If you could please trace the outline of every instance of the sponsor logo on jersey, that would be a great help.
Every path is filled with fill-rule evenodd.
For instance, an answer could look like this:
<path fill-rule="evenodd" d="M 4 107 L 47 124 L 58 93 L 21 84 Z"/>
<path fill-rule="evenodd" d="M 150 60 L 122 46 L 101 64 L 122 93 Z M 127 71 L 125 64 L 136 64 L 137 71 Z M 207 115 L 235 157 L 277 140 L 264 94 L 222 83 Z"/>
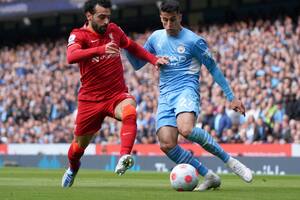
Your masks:
<path fill-rule="evenodd" d="M 97 56 L 96 56 L 92 58 L 92 62 L 100 62 L 102 60 L 108 59 L 116 57 L 118 57 L 121 55 L 119 54 L 103 54 L 105 55 Z"/>
<path fill-rule="evenodd" d="M 178 64 L 186 61 L 188 59 L 184 56 L 168 56 L 169 61 L 169 65 L 173 66 L 178 65 Z"/>

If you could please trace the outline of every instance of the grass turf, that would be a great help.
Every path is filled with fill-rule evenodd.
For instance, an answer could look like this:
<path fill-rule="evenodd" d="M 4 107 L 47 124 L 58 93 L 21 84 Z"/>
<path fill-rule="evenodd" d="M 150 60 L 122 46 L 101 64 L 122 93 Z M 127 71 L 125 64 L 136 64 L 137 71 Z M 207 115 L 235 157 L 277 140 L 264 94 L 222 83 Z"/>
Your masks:
<path fill-rule="evenodd" d="M 0 199 L 5 200 L 86 200 L 149 200 L 180 200 L 184 199 L 189 200 L 195 199 L 200 200 L 228 200 L 251 200 L 255 199 L 260 200 L 279 200 L 300 199 L 300 176 L 256 176 L 253 182 L 249 184 L 245 183 L 234 175 L 222 175 L 222 185 L 220 189 L 212 191 L 200 192 L 177 192 L 171 189 L 169 182 L 169 173 L 141 172 L 128 172 L 123 176 L 117 176 L 112 172 L 96 170 L 80 170 L 74 184 L 71 188 L 65 189 L 61 189 L 61 180 L 64 170 L 47 170 L 27 168 L 0 168 Z"/>

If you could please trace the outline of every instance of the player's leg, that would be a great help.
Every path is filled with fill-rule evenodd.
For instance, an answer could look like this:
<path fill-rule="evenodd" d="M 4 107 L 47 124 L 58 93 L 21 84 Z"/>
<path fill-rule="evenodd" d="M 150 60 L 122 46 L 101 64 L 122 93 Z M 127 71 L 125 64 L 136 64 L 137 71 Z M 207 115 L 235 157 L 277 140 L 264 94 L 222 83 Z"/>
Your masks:
<path fill-rule="evenodd" d="M 171 160 L 177 164 L 184 163 L 188 163 L 195 167 L 200 175 L 210 179 L 209 183 L 204 186 L 206 187 L 197 187 L 198 190 L 205 190 L 211 188 L 215 188 L 220 186 L 220 178 L 210 170 L 208 170 L 205 166 L 201 164 L 201 162 L 193 156 L 191 152 L 187 151 L 182 148 L 177 144 L 178 136 L 178 131 L 176 121 L 175 108 L 176 104 L 174 104 L 173 100 L 179 94 L 173 93 L 172 94 L 162 95 L 160 96 L 159 101 L 156 120 L 157 128 L 156 126 L 157 131 L 157 135 L 159 140 L 161 149 Z"/>
<path fill-rule="evenodd" d="M 83 155 L 85 150 L 93 136 L 94 135 L 87 135 L 85 136 L 76 136 L 70 146 L 68 151 L 69 167 L 66 171 L 62 179 L 62 187 L 71 187 L 77 174 L 81 164 L 80 161 L 80 160 Z"/>
<path fill-rule="evenodd" d="M 197 186 L 195 190 L 203 191 L 212 188 L 217 188 L 220 186 L 221 182 L 219 177 L 214 173 L 210 170 L 209 170 L 197 159 L 188 151 L 180 147 L 177 143 L 178 136 L 178 132 L 177 128 L 168 126 L 164 126 L 159 129 L 157 134 L 160 143 L 160 147 L 163 152 L 174 162 L 177 164 L 183 163 L 187 163 L 190 164 L 196 168 L 199 174 L 205 178 L 205 181 Z"/>
<path fill-rule="evenodd" d="M 199 95 L 197 92 L 191 89 L 186 89 L 178 96 L 174 100 L 176 117 L 177 126 L 179 133 L 189 140 L 195 142 L 199 144 L 206 150 L 214 155 L 218 157 L 226 163 L 229 159 L 229 155 L 223 150 L 207 132 L 202 129 L 194 127 L 196 120 L 196 118 L 200 112 Z"/>
<path fill-rule="evenodd" d="M 79 170 L 80 166 L 80 160 L 85 150 L 88 145 L 94 134 L 89 134 L 91 135 L 76 136 L 75 134 L 75 137 L 69 148 L 68 153 L 69 164 L 70 168 L 72 171 L 76 172 Z"/>
<path fill-rule="evenodd" d="M 224 151 L 221 147 L 213 138 L 209 133 L 202 129 L 197 127 L 194 127 L 195 119 L 196 117 L 194 112 L 182 112 L 177 115 L 177 119 L 178 129 L 180 133 L 181 134 L 186 138 L 191 141 L 195 142 L 202 146 L 205 150 L 220 158 L 223 162 L 227 163 L 230 157 L 228 153 Z"/>
<path fill-rule="evenodd" d="M 200 175 L 205 176 L 209 170 L 204 166 L 196 159 L 192 156 L 191 152 L 187 151 L 182 148 L 177 144 L 178 136 L 178 131 L 176 121 L 176 117 L 175 112 L 174 105 L 172 101 L 177 95 L 175 92 L 169 95 L 160 95 L 156 119 L 156 124 L 157 134 L 159 141 L 161 150 L 173 161 L 178 164 L 183 163 L 188 163 L 196 168 Z"/>
<path fill-rule="evenodd" d="M 163 126 L 158 130 L 157 134 L 160 145 L 161 150 L 174 162 L 177 164 L 183 163 L 187 163 L 190 164 L 196 168 L 200 175 L 205 176 L 209 170 L 203 165 L 195 158 L 193 156 L 190 152 L 184 149 L 177 144 L 178 134 L 177 127 Z"/>
<path fill-rule="evenodd" d="M 188 112 L 185 112 L 178 114 L 177 119 L 178 129 L 181 134 L 186 138 L 191 141 L 195 142 L 199 144 L 207 151 L 211 153 L 221 159 L 233 172 L 239 176 L 246 182 L 251 182 L 253 178 L 251 170 L 248 168 L 243 164 L 236 159 L 232 158 L 213 138 L 209 133 L 202 129 L 197 127 L 194 127 L 195 115 L 194 113 Z"/>
<path fill-rule="evenodd" d="M 76 119 L 76 125 L 74 133 L 74 139 L 71 144 L 68 151 L 69 168 L 66 171 L 62 179 L 62 187 L 71 187 L 77 174 L 81 164 L 80 160 L 83 155 L 86 148 L 89 144 L 95 133 L 101 128 L 101 124 L 105 116 L 102 114 L 102 110 L 103 104 L 100 102 L 78 101 L 78 111 Z"/>
<path fill-rule="evenodd" d="M 198 94 L 194 90 L 186 89 L 177 97 L 172 101 L 175 105 L 175 111 L 177 118 L 176 120 L 179 132 L 186 138 L 191 141 L 195 142 L 199 144 L 206 150 L 214 155 L 218 157 L 231 168 L 233 172 L 240 176 L 243 180 L 247 182 L 251 182 L 252 178 L 252 174 L 251 170 L 237 160 L 230 157 L 228 153 L 224 151 L 224 150 L 213 138 L 209 133 L 202 129 L 194 126 L 197 117 L 200 111 L 199 98 Z"/>
<path fill-rule="evenodd" d="M 116 105 L 115 109 L 114 110 L 114 117 L 117 119 L 122 121 L 122 125 L 120 134 L 121 142 L 121 147 L 120 154 L 121 156 L 115 169 L 115 173 L 119 175 L 123 175 L 126 171 L 128 169 L 132 167 L 134 163 L 134 161 L 131 155 L 130 154 L 133 147 L 136 136 L 137 128 L 136 121 L 137 117 L 136 110 L 136 103 L 134 99 L 132 98 L 126 98 Z"/>

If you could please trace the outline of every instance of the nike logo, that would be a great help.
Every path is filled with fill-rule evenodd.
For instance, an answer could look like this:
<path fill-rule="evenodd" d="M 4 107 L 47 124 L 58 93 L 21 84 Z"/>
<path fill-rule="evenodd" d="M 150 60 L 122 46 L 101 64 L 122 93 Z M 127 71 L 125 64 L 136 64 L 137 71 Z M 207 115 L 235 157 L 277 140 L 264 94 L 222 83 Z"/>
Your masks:
<path fill-rule="evenodd" d="M 99 41 L 99 39 L 95 40 L 91 40 L 92 43 Z"/>

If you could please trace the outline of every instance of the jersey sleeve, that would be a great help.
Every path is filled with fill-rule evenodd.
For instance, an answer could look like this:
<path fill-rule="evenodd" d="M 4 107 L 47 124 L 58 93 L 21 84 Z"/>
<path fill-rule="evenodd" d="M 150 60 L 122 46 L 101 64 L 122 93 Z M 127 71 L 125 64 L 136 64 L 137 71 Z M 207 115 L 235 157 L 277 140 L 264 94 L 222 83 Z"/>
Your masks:
<path fill-rule="evenodd" d="M 126 48 L 129 44 L 129 39 L 121 28 L 115 24 L 112 24 L 114 31 L 118 36 L 120 39 L 120 45 L 119 43 L 120 48 Z"/>
<path fill-rule="evenodd" d="M 157 54 L 153 46 L 153 42 L 154 38 L 153 33 L 147 40 L 144 45 L 144 48 L 151 53 L 156 55 Z"/>
<path fill-rule="evenodd" d="M 82 35 L 79 31 L 75 30 L 73 30 L 70 35 L 68 39 L 68 45 L 67 45 L 68 47 L 75 44 L 80 45 L 82 47 L 84 43 L 84 39 Z"/>
<path fill-rule="evenodd" d="M 155 40 L 153 33 L 151 36 L 150 34 L 150 36 L 147 40 L 144 45 L 144 48 L 148 50 L 149 52 L 155 54 L 155 55 L 157 54 L 154 47 L 153 48 L 153 44 L 155 44 L 154 40 Z"/>
<path fill-rule="evenodd" d="M 143 60 L 138 58 L 129 52 L 127 51 L 125 51 L 127 58 L 132 66 L 133 66 L 134 69 L 137 70 L 141 69 L 147 62 Z M 151 42 L 151 38 L 150 36 L 144 45 L 144 49 L 145 49 L 150 52 L 150 53 L 155 54 L 155 52 L 153 48 L 152 47 Z"/>
<path fill-rule="evenodd" d="M 225 94 L 227 98 L 227 100 L 231 101 L 234 99 L 234 95 L 229 85 L 214 59 L 212 54 L 205 40 L 201 38 L 196 41 L 196 42 L 193 49 L 193 56 L 197 58 L 200 63 L 204 64 L 208 70 L 211 75 L 212 75 L 214 79 L 222 89 Z"/>
<path fill-rule="evenodd" d="M 85 39 L 79 31 L 72 31 L 70 35 L 68 40 L 67 53 L 67 62 L 71 64 L 73 63 L 77 63 L 83 60 L 92 58 L 93 57 L 96 55 L 101 55 L 105 53 L 105 47 L 104 45 L 96 47 L 89 48 L 85 49 L 83 48 Z"/>

